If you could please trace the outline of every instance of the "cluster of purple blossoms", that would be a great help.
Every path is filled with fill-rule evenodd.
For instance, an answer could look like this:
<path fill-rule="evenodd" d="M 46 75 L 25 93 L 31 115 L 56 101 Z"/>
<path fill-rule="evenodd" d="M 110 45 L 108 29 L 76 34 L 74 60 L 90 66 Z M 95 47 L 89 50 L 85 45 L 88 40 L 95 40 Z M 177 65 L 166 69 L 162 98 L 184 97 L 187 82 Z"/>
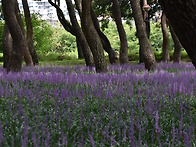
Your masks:
<path fill-rule="evenodd" d="M 160 63 L 154 72 L 145 71 L 144 65 L 115 65 L 108 67 L 108 72 L 103 74 L 96 74 L 94 69 L 90 69 L 87 67 L 76 66 L 70 67 L 50 66 L 44 67 L 24 68 L 20 73 L 6 73 L 1 67 L 0 75 L 0 146 L 32 146 L 36 147 L 51 146 L 130 146 L 186 146 L 188 147 L 196 145 L 195 131 L 196 119 L 196 72 L 194 67 L 190 64 L 178 64 Z"/>

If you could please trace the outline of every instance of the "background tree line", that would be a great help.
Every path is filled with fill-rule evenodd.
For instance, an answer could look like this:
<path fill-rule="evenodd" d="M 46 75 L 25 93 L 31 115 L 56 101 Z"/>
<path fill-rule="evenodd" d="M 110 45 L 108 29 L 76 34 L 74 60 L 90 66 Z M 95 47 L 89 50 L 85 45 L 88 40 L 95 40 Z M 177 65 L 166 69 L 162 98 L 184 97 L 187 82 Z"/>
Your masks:
<path fill-rule="evenodd" d="M 127 35 L 123 23 L 124 21 L 131 26 L 132 21 L 134 18 L 137 31 L 136 36 L 139 40 L 140 52 L 139 50 L 140 62 L 144 62 L 146 69 L 152 70 L 156 67 L 156 62 L 151 42 L 149 41 L 151 32 L 150 28 L 150 20 L 154 17 L 156 12 L 160 12 L 163 7 L 163 11 L 161 19 L 161 24 L 163 36 L 163 61 L 169 61 L 169 38 L 168 27 L 169 25 L 175 48 L 173 58 L 174 62 L 180 62 L 181 42 L 190 57 L 193 64 L 196 65 L 195 58 L 194 42 L 195 38 L 195 30 L 196 26 L 194 21 L 195 17 L 194 6 L 193 0 L 189 0 L 189 2 L 183 4 L 176 0 L 175 13 L 174 13 L 172 7 L 173 3 L 154 0 L 141 0 L 143 1 L 135 0 L 109 0 L 103 1 L 93 0 L 95 1 L 87 0 L 74 0 L 74 5 L 71 0 L 65 0 L 66 2 L 70 18 L 70 21 L 65 19 L 63 12 L 60 8 L 60 0 L 51 1 L 53 0 L 48 0 L 49 3 L 56 8 L 58 18 L 64 29 L 76 37 L 76 41 L 79 58 L 84 58 L 87 66 L 95 66 L 97 72 L 103 72 L 107 71 L 107 65 L 104 53 L 104 51 L 108 53 L 110 63 L 113 64 L 118 60 L 118 54 L 112 46 L 107 36 L 105 35 L 103 30 L 108 26 L 111 19 L 115 22 L 120 40 L 119 59 L 120 64 L 125 64 L 129 63 L 128 50 L 128 44 Z M 27 0 L 23 0 L 24 15 L 26 27 L 26 34 L 25 29 L 20 12 L 19 12 L 17 0 L 9 0 L 11 1 L 2 0 L 2 5 L 5 22 L 3 40 L 4 67 L 9 71 L 19 71 L 21 70 L 23 58 L 28 66 L 38 64 L 38 59 L 35 47 L 35 40 L 33 43 L 33 28 L 32 21 L 28 6 Z M 182 15 L 177 6 L 181 6 L 182 5 L 186 12 L 191 14 L 191 16 L 186 16 L 187 14 Z M 81 26 L 76 17 L 76 11 L 81 19 Z M 190 24 L 182 23 L 183 19 Z M 172 15 L 168 13 L 172 11 Z"/>

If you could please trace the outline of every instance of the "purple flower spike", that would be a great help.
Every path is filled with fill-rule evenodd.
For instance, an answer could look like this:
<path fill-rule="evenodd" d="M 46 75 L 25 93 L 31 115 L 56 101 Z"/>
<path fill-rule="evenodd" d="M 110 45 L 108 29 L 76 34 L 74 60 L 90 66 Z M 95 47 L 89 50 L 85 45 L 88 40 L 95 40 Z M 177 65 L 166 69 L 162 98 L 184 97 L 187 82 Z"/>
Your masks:
<path fill-rule="evenodd" d="M 34 133 L 33 131 L 32 136 L 33 146 L 36 147 L 38 146 L 36 135 L 35 131 Z"/>
<path fill-rule="evenodd" d="M 155 116 L 155 132 L 158 133 L 159 132 L 159 128 L 158 124 L 159 118 L 158 110 L 157 109 Z"/>
<path fill-rule="evenodd" d="M 92 146 L 93 147 L 95 147 L 95 142 L 93 138 L 93 137 L 89 131 L 88 130 L 89 139 L 90 137 L 90 142 Z"/>

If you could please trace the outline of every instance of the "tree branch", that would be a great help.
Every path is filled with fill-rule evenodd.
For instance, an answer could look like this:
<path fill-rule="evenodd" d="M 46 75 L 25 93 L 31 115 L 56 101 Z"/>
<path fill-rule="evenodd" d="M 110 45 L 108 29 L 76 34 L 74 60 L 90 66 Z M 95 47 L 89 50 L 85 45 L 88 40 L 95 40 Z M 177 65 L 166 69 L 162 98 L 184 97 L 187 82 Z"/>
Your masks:
<path fill-rule="evenodd" d="M 52 6 L 56 8 L 58 18 L 60 22 L 63 26 L 65 30 L 69 32 L 73 35 L 75 36 L 75 32 L 72 26 L 69 21 L 65 19 L 63 12 L 58 5 L 53 2 L 51 1 L 53 0 L 48 0 L 48 1 Z"/>

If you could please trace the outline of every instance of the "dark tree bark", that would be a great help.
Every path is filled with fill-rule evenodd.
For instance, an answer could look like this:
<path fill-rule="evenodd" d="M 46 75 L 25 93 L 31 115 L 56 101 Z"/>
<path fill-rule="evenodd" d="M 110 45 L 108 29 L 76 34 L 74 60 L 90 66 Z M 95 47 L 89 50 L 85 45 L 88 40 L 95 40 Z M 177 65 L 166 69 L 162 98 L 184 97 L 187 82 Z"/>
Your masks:
<path fill-rule="evenodd" d="M 3 41 L 2 45 L 3 49 L 3 66 L 6 70 L 8 68 L 10 59 L 10 56 L 12 48 L 12 38 L 8 28 L 5 22 L 4 28 Z"/>
<path fill-rule="evenodd" d="M 15 9 L 15 8 L 17 1 L 15 0 L 2 0 L 2 4 L 3 12 L 6 24 L 7 24 L 9 30 L 13 40 L 13 46 L 11 54 L 10 59 L 9 67 L 7 69 L 8 73 L 10 71 L 17 72 L 21 70 L 23 58 L 24 52 L 26 46 L 25 45 L 25 39 L 20 27 L 16 18 Z"/>
<path fill-rule="evenodd" d="M 148 12 L 150 9 L 150 7 L 148 8 L 149 5 L 147 4 L 147 0 L 142 0 L 144 1 L 140 1 L 142 9 L 142 12 L 145 24 L 147 36 L 149 40 L 150 37 L 150 22 Z M 140 46 L 139 51 L 139 63 L 143 63 L 144 61 L 143 60 L 141 48 Z"/>
<path fill-rule="evenodd" d="M 81 44 L 80 43 L 79 39 L 76 38 L 76 41 L 78 53 L 78 59 L 84 59 L 84 57 Z"/>
<path fill-rule="evenodd" d="M 162 50 L 163 62 L 169 62 L 170 58 L 169 51 L 169 34 L 167 26 L 167 19 L 165 14 L 164 13 L 163 11 L 161 18 L 161 26 L 162 30 L 163 38 Z"/>
<path fill-rule="evenodd" d="M 180 63 L 181 59 L 181 52 L 182 46 L 180 42 L 173 29 L 169 23 L 169 26 L 172 38 L 174 43 L 174 47 L 173 60 L 174 63 Z"/>
<path fill-rule="evenodd" d="M 78 12 L 80 19 L 82 16 L 82 1 L 80 0 L 74 0 L 76 8 Z M 80 59 L 84 58 L 84 56 L 82 52 L 82 48 L 80 44 L 81 43 L 77 41 L 78 54 L 78 58 Z M 77 40 L 78 40 L 78 39 L 77 38 Z"/>
<path fill-rule="evenodd" d="M 38 65 L 39 61 L 38 63 L 38 59 L 37 55 L 33 42 L 33 27 L 32 25 L 30 12 L 27 0 L 22 0 L 23 7 L 24 11 L 25 19 L 27 30 L 27 34 L 26 41 L 27 39 L 28 48 L 32 58 L 33 62 L 34 65 Z"/>
<path fill-rule="evenodd" d="M 111 46 L 110 42 L 103 32 L 101 31 L 100 27 L 99 22 L 93 8 L 91 6 L 91 14 L 92 20 L 96 30 L 98 33 L 100 37 L 105 51 L 108 53 L 110 62 L 112 64 L 116 63 L 116 61 L 114 60 L 118 59 L 118 55 L 115 51 Z M 82 17 L 82 4 L 81 2 L 83 1 L 79 0 L 74 0 L 75 2 L 76 8 L 78 11 L 80 18 Z"/>
<path fill-rule="evenodd" d="M 21 29 L 23 35 L 25 38 L 25 30 L 24 25 L 20 12 L 18 4 L 18 2 L 16 2 L 15 8 L 16 18 Z M 31 66 L 33 63 L 31 55 L 29 51 L 28 45 L 26 39 L 25 40 L 24 45 L 25 43 L 24 56 L 24 60 L 27 66 Z"/>
<path fill-rule="evenodd" d="M 139 42 L 143 56 L 144 61 L 145 65 L 145 68 L 149 70 L 153 70 L 155 68 L 156 64 L 154 53 L 153 49 L 152 48 L 149 40 L 147 36 L 146 31 L 145 24 L 143 19 L 140 5 L 139 0 L 130 0 L 131 4 L 131 5 L 133 12 L 134 17 L 137 31 L 137 35 L 139 39 Z"/>
<path fill-rule="evenodd" d="M 116 63 L 116 61 L 114 60 L 118 59 L 118 55 L 115 51 L 111 46 L 110 42 L 106 35 L 101 31 L 100 27 L 99 22 L 95 13 L 92 7 L 91 8 L 91 14 L 92 20 L 96 30 L 98 33 L 103 45 L 105 51 L 108 53 L 110 62 L 112 64 Z"/>
<path fill-rule="evenodd" d="M 196 67 L 196 14 L 195 7 L 196 9 L 196 4 L 195 0 L 159 0 L 164 12 L 166 15 L 168 19 L 178 38 L 183 46 L 187 52 L 194 66 Z"/>
<path fill-rule="evenodd" d="M 106 72 L 107 70 L 107 66 L 104 54 L 104 51 L 102 43 L 98 34 L 96 30 L 92 21 L 91 14 L 91 0 L 82 0 L 82 28 L 85 35 L 88 43 L 93 54 L 94 60 L 96 71 L 97 72 Z"/>
<path fill-rule="evenodd" d="M 113 13 L 117 27 L 118 33 L 119 33 L 120 43 L 120 62 L 121 64 L 125 64 L 129 63 L 128 54 L 128 45 L 126 36 L 126 32 L 125 31 L 122 23 L 121 16 L 120 8 L 118 0 L 112 0 L 113 4 Z"/>
<path fill-rule="evenodd" d="M 148 40 L 150 37 L 150 19 L 148 15 L 145 21 L 144 19 L 144 21 L 146 25 L 146 29 Z"/>
<path fill-rule="evenodd" d="M 86 39 L 84 35 L 82 30 L 79 25 L 76 18 L 74 8 L 71 0 L 66 0 L 66 2 L 70 18 L 72 25 L 75 30 L 75 33 L 76 37 L 82 48 L 83 54 L 85 58 L 86 64 L 88 66 L 92 66 L 94 65 L 93 60 L 93 58 L 89 47 Z"/>

